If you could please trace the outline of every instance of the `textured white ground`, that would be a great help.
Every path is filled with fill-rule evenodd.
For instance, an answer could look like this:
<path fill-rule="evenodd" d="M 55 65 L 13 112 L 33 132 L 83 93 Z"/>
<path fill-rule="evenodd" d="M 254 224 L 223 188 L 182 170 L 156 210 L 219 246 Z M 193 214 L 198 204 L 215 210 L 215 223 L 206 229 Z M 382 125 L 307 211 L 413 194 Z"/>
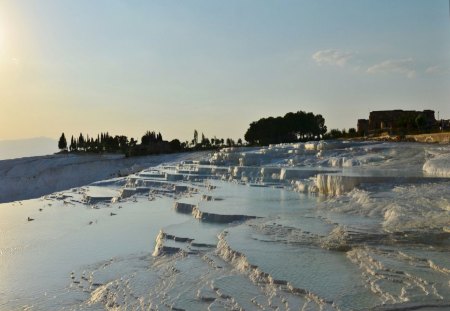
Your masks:
<path fill-rule="evenodd" d="M 35 198 L 54 192 L 84 185 L 100 180 L 127 175 L 141 170 L 147 167 L 154 166 L 164 163 L 170 163 L 198 157 L 201 153 L 179 153 L 177 154 L 150 156 L 126 158 L 122 155 L 82 155 L 62 154 L 21 158 L 0 161 L 0 203 Z"/>
<path fill-rule="evenodd" d="M 196 153 L 144 158 L 125 159 L 114 156 L 104 157 L 29 159 L 31 163 L 18 161 L 3 173 L 9 177 L 36 174 L 42 190 L 51 191 L 43 182 L 46 177 L 55 179 L 57 186 L 67 187 L 64 182 L 82 182 L 83 174 L 98 182 L 56 192 L 34 199 L 0 204 L 0 310 L 318 310 L 450 310 L 450 268 L 449 264 L 450 228 L 450 181 L 448 177 L 450 148 L 437 145 L 377 143 L 371 142 L 313 142 L 305 144 L 290 144 L 256 148 L 227 148 L 213 154 Z M 123 177 L 106 179 L 140 169 L 139 165 L 150 166 L 142 171 Z M 35 185 L 31 182 L 22 181 L 28 192 Z"/>

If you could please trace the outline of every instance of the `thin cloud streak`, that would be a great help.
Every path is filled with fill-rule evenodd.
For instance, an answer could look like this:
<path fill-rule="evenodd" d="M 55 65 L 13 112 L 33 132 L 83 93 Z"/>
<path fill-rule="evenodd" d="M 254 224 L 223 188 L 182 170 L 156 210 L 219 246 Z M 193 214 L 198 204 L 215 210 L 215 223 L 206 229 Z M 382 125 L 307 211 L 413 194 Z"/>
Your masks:
<path fill-rule="evenodd" d="M 396 60 L 392 59 L 381 62 L 372 66 L 367 69 L 367 73 L 372 74 L 399 74 L 411 79 L 415 78 L 417 76 L 417 72 L 414 68 L 414 62 L 412 58 L 407 58 L 405 59 L 398 59 Z"/>
<path fill-rule="evenodd" d="M 450 72 L 450 67 L 441 65 L 434 65 L 436 66 L 431 66 L 426 69 L 425 72 L 426 74 L 433 75 L 442 75 L 449 74 Z"/>
<path fill-rule="evenodd" d="M 355 53 L 351 52 L 342 51 L 334 49 L 331 49 L 327 50 L 320 50 L 316 52 L 312 55 L 312 59 L 319 65 L 329 65 L 333 66 L 344 67 L 348 62 L 354 55 L 354 54 Z"/>

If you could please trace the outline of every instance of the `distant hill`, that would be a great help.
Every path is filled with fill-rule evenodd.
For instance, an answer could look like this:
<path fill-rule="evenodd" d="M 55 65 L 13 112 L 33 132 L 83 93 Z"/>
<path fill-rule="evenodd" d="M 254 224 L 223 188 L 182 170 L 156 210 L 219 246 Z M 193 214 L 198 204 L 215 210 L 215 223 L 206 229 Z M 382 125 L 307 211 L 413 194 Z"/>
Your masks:
<path fill-rule="evenodd" d="M 58 151 L 57 144 L 57 140 L 45 137 L 39 137 L 35 138 L 14 140 L 6 140 L 0 141 L 0 160 L 17 158 L 52 154 Z"/>

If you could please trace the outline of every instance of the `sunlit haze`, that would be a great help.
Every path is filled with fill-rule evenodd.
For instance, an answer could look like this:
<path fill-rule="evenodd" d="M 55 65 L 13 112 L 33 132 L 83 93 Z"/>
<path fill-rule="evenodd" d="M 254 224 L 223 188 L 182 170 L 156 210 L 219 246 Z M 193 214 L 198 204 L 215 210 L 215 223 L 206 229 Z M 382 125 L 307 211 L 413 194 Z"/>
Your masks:
<path fill-rule="evenodd" d="M 191 139 L 194 128 L 208 136 L 242 138 L 250 122 L 262 117 L 283 115 L 290 111 L 304 110 L 324 115 L 328 129 L 355 127 L 357 118 L 368 118 L 369 111 L 388 109 L 436 110 L 436 117 L 450 119 L 450 28 L 448 0 L 425 1 L 421 0 L 289 1 L 210 1 L 38 0 L 1 0 L 0 7 L 0 140 L 42 136 L 57 138 L 64 131 L 69 137 L 80 132 L 94 134 L 104 131 L 138 138 L 147 130 L 160 131 L 166 139 Z"/>

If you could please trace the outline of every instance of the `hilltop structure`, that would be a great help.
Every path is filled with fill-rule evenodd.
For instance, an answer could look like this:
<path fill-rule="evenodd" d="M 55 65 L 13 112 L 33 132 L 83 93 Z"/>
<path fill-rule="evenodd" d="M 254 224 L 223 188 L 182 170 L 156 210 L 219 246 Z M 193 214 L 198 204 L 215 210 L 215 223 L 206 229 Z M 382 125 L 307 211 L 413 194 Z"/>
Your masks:
<path fill-rule="evenodd" d="M 407 111 L 401 110 L 388 110 L 384 111 L 374 111 L 370 112 L 369 119 L 359 119 L 357 125 L 357 132 L 361 135 L 375 134 L 379 132 L 390 132 L 390 133 L 401 130 L 425 129 L 429 129 L 436 125 L 435 112 L 432 110 L 415 111 L 411 110 Z"/>

